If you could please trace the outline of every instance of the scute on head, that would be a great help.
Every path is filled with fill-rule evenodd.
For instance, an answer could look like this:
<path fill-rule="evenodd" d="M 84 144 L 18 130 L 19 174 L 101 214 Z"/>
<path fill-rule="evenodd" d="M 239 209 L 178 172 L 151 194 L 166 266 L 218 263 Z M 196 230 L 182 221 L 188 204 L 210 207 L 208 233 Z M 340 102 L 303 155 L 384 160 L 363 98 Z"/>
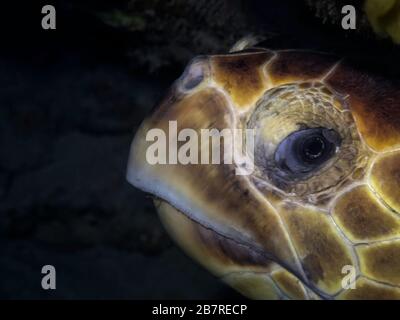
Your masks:
<path fill-rule="evenodd" d="M 370 182 L 371 186 L 383 202 L 386 204 L 394 211 L 398 214 L 400 214 L 400 151 L 386 153 L 377 159 L 373 166 L 371 171 Z"/>
<path fill-rule="evenodd" d="M 360 185 L 350 190 L 341 196 L 336 202 L 332 212 L 333 217 L 346 235 L 353 243 L 364 243 L 382 240 L 386 240 L 400 236 L 400 221 L 398 216 L 389 209 L 376 197 L 371 189 L 366 185 Z"/>
<path fill-rule="evenodd" d="M 216 86 L 224 90 L 229 96 L 232 101 L 232 105 L 236 108 L 240 110 L 252 108 L 254 104 L 269 85 L 268 80 L 262 67 L 266 64 L 274 57 L 274 53 L 270 51 L 262 51 L 257 53 L 237 54 L 217 56 L 211 58 L 212 73 L 213 81 L 215 81 Z"/>
<path fill-rule="evenodd" d="M 400 106 L 400 82 L 396 79 L 387 79 L 380 76 L 373 75 L 355 68 L 344 62 L 343 62 L 326 78 L 326 83 L 339 92 L 344 93 L 349 95 L 349 104 L 360 134 L 368 145 L 375 151 L 380 152 L 394 150 L 400 147 Z"/>

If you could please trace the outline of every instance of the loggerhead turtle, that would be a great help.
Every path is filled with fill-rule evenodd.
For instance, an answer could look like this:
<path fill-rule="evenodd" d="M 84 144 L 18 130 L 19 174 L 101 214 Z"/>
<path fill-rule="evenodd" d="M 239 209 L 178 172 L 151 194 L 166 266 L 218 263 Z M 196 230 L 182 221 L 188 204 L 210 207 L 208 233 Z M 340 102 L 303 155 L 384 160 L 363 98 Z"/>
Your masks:
<path fill-rule="evenodd" d="M 400 299 L 400 86 L 398 82 L 370 74 L 328 54 L 293 50 L 274 51 L 257 48 L 222 55 L 202 56 L 193 60 L 154 113 L 143 122 L 132 143 L 127 172 L 127 180 L 135 186 L 154 195 L 157 209 L 165 227 L 177 243 L 192 257 L 224 281 L 247 297 L 261 299 Z M 236 160 L 229 164 L 151 164 L 145 156 L 151 143 L 146 135 L 152 127 L 168 133 L 170 121 L 176 121 L 178 130 L 189 128 L 200 134 L 201 129 L 250 128 L 254 133 L 254 155 L 248 156 L 243 145 L 224 145 L 224 149 L 232 147 L 234 153 L 254 163 L 254 169 L 249 175 L 238 175 L 235 170 L 244 164 Z"/>

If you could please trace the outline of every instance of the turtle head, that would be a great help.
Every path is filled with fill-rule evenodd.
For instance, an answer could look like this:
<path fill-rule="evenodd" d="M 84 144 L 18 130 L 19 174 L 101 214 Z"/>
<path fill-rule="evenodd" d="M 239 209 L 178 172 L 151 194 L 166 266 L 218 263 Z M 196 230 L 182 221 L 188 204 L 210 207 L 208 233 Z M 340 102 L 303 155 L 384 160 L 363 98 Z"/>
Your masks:
<path fill-rule="evenodd" d="M 232 54 L 200 57 L 193 60 L 152 115 L 145 120 L 133 139 L 126 178 L 133 185 L 155 196 L 155 203 L 161 218 L 173 238 L 193 257 L 222 279 L 251 298 L 328 298 L 347 294 L 343 286 L 344 270 L 354 270 L 351 283 L 359 282 L 361 288 L 379 286 L 378 282 L 371 284 L 360 262 L 366 261 L 358 250 L 357 243 L 395 238 L 400 230 L 398 193 L 380 182 L 390 180 L 392 186 L 400 187 L 383 169 L 385 165 L 400 173 L 400 156 L 395 150 L 400 147 L 400 108 L 396 110 L 394 104 L 399 104 L 400 92 L 394 83 L 379 83 L 380 79 L 372 77 L 329 55 L 302 51 L 273 51 L 257 49 Z M 382 109 L 376 109 L 377 96 L 381 97 Z M 377 222 L 386 224 L 382 230 L 377 230 Z M 388 268 L 400 267 L 393 260 Z M 387 116 L 389 110 L 397 119 Z"/>

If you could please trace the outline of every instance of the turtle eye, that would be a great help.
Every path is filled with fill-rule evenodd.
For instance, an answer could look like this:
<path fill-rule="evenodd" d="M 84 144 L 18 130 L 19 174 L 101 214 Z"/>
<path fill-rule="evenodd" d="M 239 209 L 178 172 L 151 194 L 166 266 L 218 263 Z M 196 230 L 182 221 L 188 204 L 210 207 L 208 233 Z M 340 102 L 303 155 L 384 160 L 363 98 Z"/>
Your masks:
<path fill-rule="evenodd" d="M 341 142 L 340 136 L 334 129 L 320 128 L 307 128 L 292 133 L 284 139 L 278 146 L 275 152 L 274 159 L 278 168 L 286 173 L 284 174 L 293 178 L 301 178 L 305 175 L 317 169 L 334 155 Z"/>

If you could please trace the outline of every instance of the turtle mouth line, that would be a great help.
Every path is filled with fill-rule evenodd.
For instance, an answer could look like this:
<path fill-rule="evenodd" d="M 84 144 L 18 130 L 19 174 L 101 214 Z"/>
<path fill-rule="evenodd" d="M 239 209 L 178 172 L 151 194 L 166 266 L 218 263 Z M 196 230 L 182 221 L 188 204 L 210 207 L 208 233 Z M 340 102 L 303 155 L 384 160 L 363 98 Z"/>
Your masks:
<path fill-rule="evenodd" d="M 208 224 L 204 223 L 190 214 L 188 214 L 181 210 L 176 206 L 172 204 L 168 201 L 157 196 L 153 196 L 154 200 L 157 211 L 158 211 L 162 203 L 166 203 L 167 204 L 176 210 L 177 214 L 181 214 L 188 219 L 199 228 L 206 230 L 214 235 L 220 240 L 229 242 L 233 246 L 237 246 L 249 251 L 250 253 L 258 256 L 263 259 L 270 261 L 276 261 L 277 259 L 263 250 L 260 246 L 258 246 L 253 242 L 249 240 L 243 240 L 236 238 L 238 237 L 231 236 L 217 230 Z M 234 231 L 237 232 L 239 235 L 239 231 Z"/>
<path fill-rule="evenodd" d="M 250 241 L 243 241 L 237 238 L 223 233 L 208 225 L 202 223 L 191 215 L 187 214 L 169 202 L 156 196 L 153 196 L 156 208 L 158 212 L 162 204 L 166 204 L 173 208 L 176 212 L 176 214 L 182 215 L 191 221 L 195 225 L 197 229 L 201 230 L 201 233 L 207 233 L 209 237 L 213 237 L 218 240 L 219 246 L 224 247 L 223 252 L 237 263 L 241 263 L 244 261 L 252 261 L 254 265 L 259 265 L 261 261 L 265 264 L 275 262 L 291 272 L 295 274 L 295 272 L 288 266 L 281 262 L 278 262 L 278 259 L 261 248 L 261 246 L 257 245 Z M 244 251 L 246 251 L 249 259 L 236 259 L 240 256 L 244 255 Z M 226 250 L 229 246 L 230 250 Z M 226 247 L 225 244 L 229 244 Z"/>
<path fill-rule="evenodd" d="M 263 273 L 269 276 L 275 270 L 282 268 L 289 272 L 299 279 L 303 286 L 318 296 L 322 299 L 328 298 L 323 295 L 317 290 L 315 290 L 304 282 L 301 276 L 294 270 L 287 265 L 261 249 L 256 245 L 250 243 L 246 243 L 221 233 L 214 228 L 204 225 L 199 221 L 186 214 L 168 202 L 158 197 L 154 197 L 157 210 L 164 225 L 174 239 L 175 230 L 170 230 L 181 226 L 167 226 L 160 209 L 163 205 L 167 205 L 174 209 L 174 215 L 181 215 L 190 221 L 192 227 L 190 237 L 196 239 L 196 246 L 207 248 L 207 261 L 217 260 L 221 263 L 229 265 L 233 264 L 241 270 L 229 271 L 225 273 L 214 274 L 222 280 L 228 275 L 232 273 Z M 185 243 L 180 243 L 179 240 L 175 240 L 179 245 L 183 247 L 186 252 L 191 255 L 190 250 L 185 250 Z M 202 261 L 194 256 L 193 258 L 202 264 Z"/>

